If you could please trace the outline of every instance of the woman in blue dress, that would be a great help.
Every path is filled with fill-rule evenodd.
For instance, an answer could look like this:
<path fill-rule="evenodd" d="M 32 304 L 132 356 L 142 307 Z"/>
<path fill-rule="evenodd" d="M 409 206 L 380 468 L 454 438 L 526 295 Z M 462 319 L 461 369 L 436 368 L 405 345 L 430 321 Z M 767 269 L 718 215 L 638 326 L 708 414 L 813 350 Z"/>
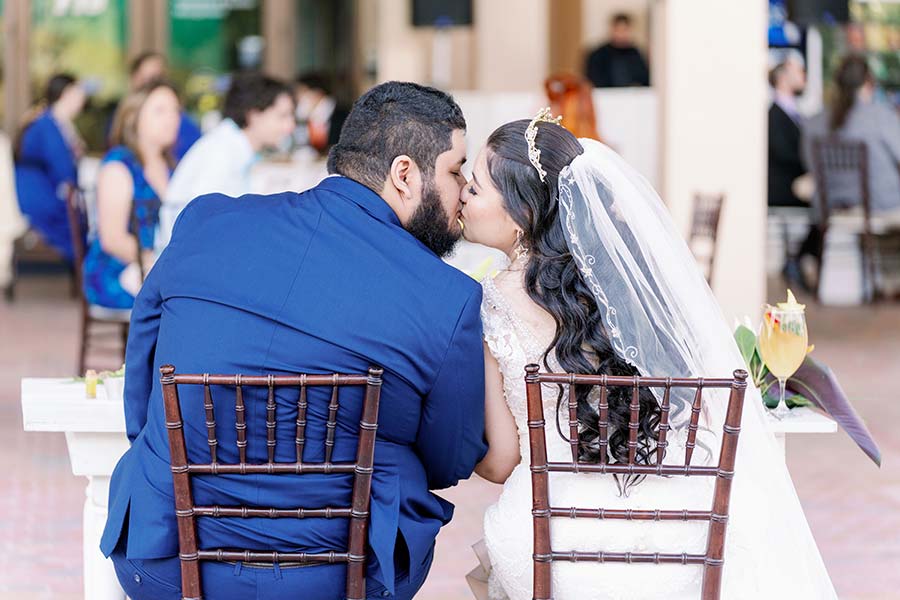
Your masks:
<path fill-rule="evenodd" d="M 120 104 L 115 117 L 112 133 L 113 146 L 104 158 L 97 178 L 97 223 L 90 242 L 84 265 L 85 294 L 89 303 L 115 309 L 130 309 L 142 282 L 142 275 L 152 266 L 154 241 L 161 196 L 165 194 L 174 163 L 170 152 L 177 136 L 180 118 L 180 105 L 174 87 L 158 80 L 130 94 Z"/>
<path fill-rule="evenodd" d="M 20 131 L 14 145 L 16 187 L 20 208 L 34 230 L 38 231 L 46 242 L 70 262 L 74 257 L 65 201 L 69 188 L 77 185 L 77 160 L 83 152 L 83 144 L 73 124 L 73 120 L 83 110 L 86 94 L 75 78 L 66 74 L 58 74 L 49 79 L 43 101 Z"/>

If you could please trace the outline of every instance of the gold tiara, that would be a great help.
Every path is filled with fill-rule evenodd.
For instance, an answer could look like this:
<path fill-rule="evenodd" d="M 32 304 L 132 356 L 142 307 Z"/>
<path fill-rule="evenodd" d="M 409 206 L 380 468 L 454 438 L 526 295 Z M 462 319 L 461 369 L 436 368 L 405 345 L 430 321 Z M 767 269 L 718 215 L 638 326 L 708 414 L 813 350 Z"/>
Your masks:
<path fill-rule="evenodd" d="M 559 126 L 563 116 L 553 117 L 549 107 L 545 107 L 539 111 L 531 121 L 525 132 L 525 138 L 528 145 L 528 155 L 531 163 L 537 171 L 540 177 L 541 182 L 545 182 L 546 172 L 542 167 L 540 162 L 541 152 L 536 146 L 537 124 L 541 122 L 551 123 Z"/>

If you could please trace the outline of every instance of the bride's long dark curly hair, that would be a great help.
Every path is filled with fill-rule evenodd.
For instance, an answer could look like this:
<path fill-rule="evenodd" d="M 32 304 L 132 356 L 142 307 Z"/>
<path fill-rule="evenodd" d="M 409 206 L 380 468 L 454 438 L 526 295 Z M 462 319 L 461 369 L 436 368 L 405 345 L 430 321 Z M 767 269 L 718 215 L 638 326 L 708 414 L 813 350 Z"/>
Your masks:
<path fill-rule="evenodd" d="M 543 356 L 544 367 L 549 371 L 548 356 L 554 350 L 559 364 L 565 372 L 631 376 L 640 375 L 639 371 L 618 355 L 611 343 L 597 303 L 568 248 L 559 209 L 557 183 L 560 172 L 584 150 L 575 136 L 561 126 L 539 122 L 536 144 L 541 153 L 541 164 L 546 173 L 544 183 L 529 159 L 525 133 L 530 121 L 520 120 L 503 125 L 492 133 L 487 143 L 487 164 L 492 181 L 502 195 L 507 211 L 522 230 L 529 256 L 525 269 L 525 288 L 530 298 L 550 314 L 556 322 L 555 336 Z M 627 462 L 628 421 L 631 391 L 623 388 L 611 388 L 608 395 L 610 428 L 608 462 Z M 580 457 L 582 461 L 599 462 L 599 414 L 589 403 L 590 387 L 581 385 L 576 391 L 581 445 Z M 645 388 L 640 391 L 640 418 L 636 459 L 638 463 L 649 464 L 658 438 L 660 408 L 653 394 Z M 561 387 L 557 402 L 557 429 L 564 438 L 559 422 L 559 407 L 564 394 Z M 640 479 L 635 478 L 624 483 L 623 490 Z"/>

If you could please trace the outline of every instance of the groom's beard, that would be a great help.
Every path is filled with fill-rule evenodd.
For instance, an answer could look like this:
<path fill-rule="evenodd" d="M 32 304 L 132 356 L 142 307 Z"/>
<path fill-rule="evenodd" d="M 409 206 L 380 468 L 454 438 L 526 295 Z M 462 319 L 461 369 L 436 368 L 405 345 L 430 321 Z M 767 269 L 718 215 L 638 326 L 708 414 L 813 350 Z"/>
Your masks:
<path fill-rule="evenodd" d="M 427 182 L 423 190 L 423 196 L 421 204 L 415 211 L 406 226 L 406 230 L 441 258 L 450 254 L 461 236 L 461 232 L 451 229 L 448 216 L 442 205 L 439 194 L 432 182 Z"/>

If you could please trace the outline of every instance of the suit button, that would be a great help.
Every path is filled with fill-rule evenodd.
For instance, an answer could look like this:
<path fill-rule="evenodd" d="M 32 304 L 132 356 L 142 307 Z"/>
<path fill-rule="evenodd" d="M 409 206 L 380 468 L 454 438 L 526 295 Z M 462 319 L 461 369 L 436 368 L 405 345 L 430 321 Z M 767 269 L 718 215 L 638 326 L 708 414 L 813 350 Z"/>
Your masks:
<path fill-rule="evenodd" d="M 140 584 L 142 580 L 141 581 L 141 577 L 139 574 L 135 573 L 133 577 L 135 583 Z"/>
<path fill-rule="evenodd" d="M 390 596 L 390 592 L 387 590 L 383 590 L 382 594 L 382 597 L 386 597 Z"/>

